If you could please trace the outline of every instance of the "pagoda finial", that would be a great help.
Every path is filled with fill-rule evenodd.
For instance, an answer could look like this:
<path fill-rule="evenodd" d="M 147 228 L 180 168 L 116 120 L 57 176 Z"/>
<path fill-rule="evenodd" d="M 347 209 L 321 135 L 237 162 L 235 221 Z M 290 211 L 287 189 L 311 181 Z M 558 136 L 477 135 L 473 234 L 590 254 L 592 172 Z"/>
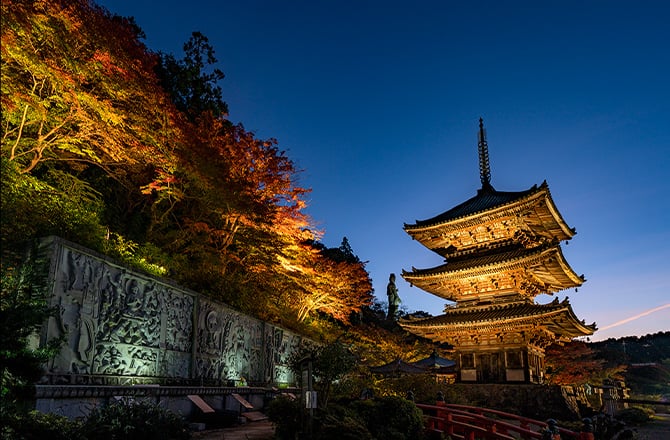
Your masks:
<path fill-rule="evenodd" d="M 491 182 L 490 184 L 491 177 L 489 160 L 488 147 L 486 139 L 486 132 L 483 123 L 483 118 L 480 117 L 479 122 L 478 144 L 479 156 L 480 178 L 482 185 L 482 189 L 492 189 Z"/>

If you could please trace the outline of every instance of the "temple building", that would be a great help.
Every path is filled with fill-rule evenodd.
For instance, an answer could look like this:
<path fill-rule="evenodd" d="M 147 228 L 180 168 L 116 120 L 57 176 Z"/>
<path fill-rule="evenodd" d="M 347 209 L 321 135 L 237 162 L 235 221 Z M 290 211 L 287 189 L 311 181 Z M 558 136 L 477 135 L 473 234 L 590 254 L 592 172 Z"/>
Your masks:
<path fill-rule="evenodd" d="M 398 322 L 405 330 L 438 342 L 454 345 L 459 381 L 487 383 L 541 383 L 543 378 L 545 347 L 556 342 L 566 342 L 576 337 L 590 335 L 596 330 L 595 324 L 587 325 L 576 317 L 567 299 L 539 305 L 534 299 L 540 294 L 553 294 L 566 289 L 580 287 L 585 280 L 583 275 L 577 275 L 565 260 L 559 242 L 571 240 L 576 230 L 568 226 L 555 205 L 546 182 L 521 192 L 502 192 L 494 189 L 491 180 L 486 134 L 480 118 L 479 133 L 479 157 L 481 188 L 474 197 L 432 218 L 404 225 L 405 231 L 413 238 L 445 259 L 445 264 L 432 268 L 403 271 L 402 276 L 410 284 L 450 302 L 440 316 L 419 319 L 407 318 Z"/>

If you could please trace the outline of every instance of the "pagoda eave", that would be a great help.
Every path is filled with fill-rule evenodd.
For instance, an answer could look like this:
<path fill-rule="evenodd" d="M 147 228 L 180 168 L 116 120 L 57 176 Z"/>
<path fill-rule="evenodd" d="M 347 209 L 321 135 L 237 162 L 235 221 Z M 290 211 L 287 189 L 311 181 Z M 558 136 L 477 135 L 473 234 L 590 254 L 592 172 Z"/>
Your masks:
<path fill-rule="evenodd" d="M 576 337 L 592 335 L 597 329 L 595 324 L 587 325 L 576 318 L 567 299 L 560 303 L 556 300 L 549 304 L 543 305 L 519 304 L 510 306 L 486 307 L 475 307 L 464 310 L 456 308 L 436 317 L 417 320 L 402 320 L 398 322 L 406 331 L 434 340 L 443 340 L 451 343 L 455 338 L 476 334 L 497 334 L 519 332 L 542 328 L 551 333 L 553 338 L 562 341 L 566 341 Z"/>
<path fill-rule="evenodd" d="M 485 295 L 508 294 L 515 291 L 524 296 L 533 297 L 541 293 L 552 294 L 567 289 L 581 286 L 585 280 L 571 269 L 560 250 L 560 246 L 556 245 L 539 249 L 511 252 L 507 252 L 501 255 L 495 255 L 463 263 L 449 263 L 430 269 L 414 269 L 410 272 L 404 270 L 401 275 L 407 282 L 437 296 L 452 301 Z"/>

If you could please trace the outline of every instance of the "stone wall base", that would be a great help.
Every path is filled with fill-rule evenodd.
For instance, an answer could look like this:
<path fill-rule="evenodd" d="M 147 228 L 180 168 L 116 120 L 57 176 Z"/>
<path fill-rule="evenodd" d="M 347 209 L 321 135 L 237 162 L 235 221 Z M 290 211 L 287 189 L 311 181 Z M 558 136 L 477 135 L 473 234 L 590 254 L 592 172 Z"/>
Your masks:
<path fill-rule="evenodd" d="M 256 410 L 262 410 L 279 391 L 275 389 L 258 387 L 185 387 L 139 386 L 67 386 L 37 385 L 35 408 L 40 412 L 58 414 L 72 419 L 85 418 L 96 408 L 107 405 L 119 399 L 128 399 L 151 402 L 157 404 L 178 414 L 189 420 L 197 418 L 201 410 L 187 396 L 192 395 L 201 397 L 204 402 L 217 412 L 240 413 L 251 410 L 243 407 L 233 395 L 234 393 L 247 401 Z M 299 393 L 298 389 L 286 389 L 281 392 Z"/>

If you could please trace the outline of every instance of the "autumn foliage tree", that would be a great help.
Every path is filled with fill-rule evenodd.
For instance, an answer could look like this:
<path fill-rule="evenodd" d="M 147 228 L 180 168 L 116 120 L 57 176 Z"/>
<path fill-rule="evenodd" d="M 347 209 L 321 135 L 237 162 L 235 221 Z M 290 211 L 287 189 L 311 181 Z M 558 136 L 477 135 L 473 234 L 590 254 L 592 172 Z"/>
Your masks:
<path fill-rule="evenodd" d="M 205 36 L 196 32 L 184 46 L 184 57 L 152 52 L 142 43 L 143 33 L 133 20 L 119 17 L 87 0 L 8 0 L 2 2 L 2 36 L 1 121 L 3 245 L 53 233 L 109 253 L 163 268 L 165 274 L 190 287 L 258 316 L 280 322 L 306 325 L 325 316 L 343 322 L 371 300 L 371 282 L 361 260 L 343 260 L 324 246 L 315 245 L 322 236 L 304 212 L 306 189 L 296 184 L 299 172 L 275 139 L 259 139 L 240 124 L 232 124 L 226 117 L 228 110 L 218 83 L 224 75 L 216 66 L 215 52 Z M 24 225 L 18 212 L 27 212 Z"/>
<path fill-rule="evenodd" d="M 2 152 L 5 157 L 19 164 L 22 174 L 34 171 L 41 164 L 53 162 L 90 163 L 107 169 L 111 174 L 113 166 L 136 163 L 150 155 L 159 159 L 161 124 L 166 97 L 157 86 L 156 77 L 145 74 L 156 63 L 137 38 L 138 29 L 131 21 L 112 16 L 85 0 L 43 2 L 10 0 L 2 3 Z"/>
<path fill-rule="evenodd" d="M 157 62 L 140 41 L 141 31 L 132 21 L 115 16 L 85 0 L 43 2 L 42 1 L 2 1 L 1 152 L 8 178 L 15 172 L 23 176 L 19 183 L 30 188 L 30 196 L 15 201 L 33 209 L 38 224 L 51 221 L 58 225 L 33 228 L 34 235 L 57 232 L 58 226 L 74 233 L 64 235 L 93 247 L 101 247 L 100 236 L 87 227 L 81 228 L 92 233 L 76 236 L 77 222 L 73 217 L 67 224 L 53 220 L 70 212 L 99 218 L 100 228 L 127 234 L 125 219 L 138 207 L 146 206 L 146 200 L 138 199 L 140 185 L 155 177 L 155 169 L 170 169 L 169 147 L 165 141 L 179 127 L 170 120 L 178 117 L 154 75 L 147 74 Z M 14 205 L 8 203 L 2 207 L 10 210 Z M 19 224 L 10 229 L 25 229 Z M 67 210 L 61 209 L 62 205 L 70 205 Z M 12 189 L 4 187 L 3 194 Z M 15 235 L 16 239 L 29 238 Z"/>
<path fill-rule="evenodd" d="M 604 379 L 611 378 L 618 378 L 624 367 L 617 365 L 606 365 L 605 360 L 596 358 L 596 354 L 586 343 L 579 341 L 572 341 L 562 345 L 553 344 L 546 351 L 546 377 L 549 383 L 557 385 L 580 385 L 588 383 L 591 384 L 601 385 Z"/>
<path fill-rule="evenodd" d="M 369 304 L 372 298 L 371 293 L 371 281 L 362 263 L 334 259 L 328 256 L 327 248 L 320 248 L 309 242 L 288 245 L 280 257 L 281 267 L 285 276 L 284 289 L 288 305 L 296 311 L 298 320 L 303 321 L 316 312 L 324 313 L 348 324 L 352 313 L 360 312 L 362 307 Z"/>

